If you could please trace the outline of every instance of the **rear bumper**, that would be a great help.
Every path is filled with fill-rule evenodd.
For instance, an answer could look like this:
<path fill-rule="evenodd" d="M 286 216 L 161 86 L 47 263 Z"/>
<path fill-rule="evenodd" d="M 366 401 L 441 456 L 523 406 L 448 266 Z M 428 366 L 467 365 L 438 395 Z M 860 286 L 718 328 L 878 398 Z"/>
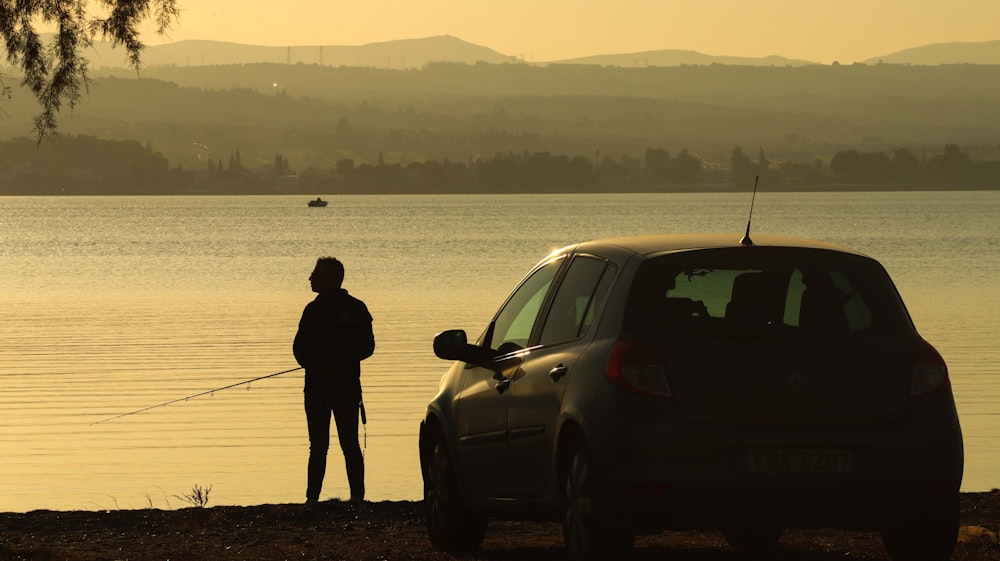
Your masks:
<path fill-rule="evenodd" d="M 790 481 L 751 482 L 744 481 L 721 484 L 681 482 L 653 485 L 628 485 L 620 490 L 623 511 L 632 519 L 635 527 L 653 530 L 744 526 L 749 523 L 771 525 L 786 528 L 836 528 L 866 530 L 876 530 L 890 526 L 902 520 L 919 519 L 936 516 L 947 510 L 959 496 L 959 482 L 895 483 L 889 482 L 873 483 L 816 481 L 812 482 Z"/>
<path fill-rule="evenodd" d="M 599 469 L 611 502 L 624 514 L 633 517 L 637 527 L 682 528 L 721 528 L 729 525 L 764 520 L 782 527 L 821 527 L 855 529 L 880 529 L 902 520 L 932 515 L 951 508 L 959 495 L 964 463 L 962 437 L 957 416 L 941 421 L 935 422 L 908 422 L 892 426 L 782 429 L 765 427 L 691 425 L 681 422 L 633 425 L 626 438 L 603 440 L 607 454 L 595 453 L 597 458 L 615 458 L 610 462 L 600 462 Z M 809 472 L 801 470 L 762 472 L 751 465 L 752 449 L 781 450 L 822 450 L 849 451 L 851 468 L 835 472 Z"/>

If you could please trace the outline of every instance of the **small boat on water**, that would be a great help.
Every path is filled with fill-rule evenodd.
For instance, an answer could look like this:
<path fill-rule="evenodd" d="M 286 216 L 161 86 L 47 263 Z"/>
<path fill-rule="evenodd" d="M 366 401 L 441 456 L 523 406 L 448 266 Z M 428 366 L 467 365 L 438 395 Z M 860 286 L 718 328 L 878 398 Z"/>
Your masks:
<path fill-rule="evenodd" d="M 311 200 L 307 203 L 309 207 L 325 207 L 328 205 L 328 201 L 323 200 L 318 196 L 315 200 Z"/>

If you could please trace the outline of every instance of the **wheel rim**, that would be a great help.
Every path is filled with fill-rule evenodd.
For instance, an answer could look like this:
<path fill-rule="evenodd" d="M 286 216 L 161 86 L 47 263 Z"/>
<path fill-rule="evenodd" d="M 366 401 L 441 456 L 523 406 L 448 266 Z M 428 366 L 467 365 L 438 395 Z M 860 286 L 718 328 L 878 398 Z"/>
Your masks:
<path fill-rule="evenodd" d="M 433 528 L 441 530 L 447 527 L 447 514 L 449 510 L 451 501 L 451 490 L 449 478 L 450 466 L 446 451 L 441 444 L 435 444 L 429 468 L 428 481 L 425 487 L 425 499 L 427 506 L 429 520 Z"/>
<path fill-rule="evenodd" d="M 589 533 L 592 522 L 594 507 L 592 498 L 589 491 L 589 481 L 591 477 L 590 467 L 583 456 L 579 453 L 574 455 L 569 467 L 566 480 L 565 499 L 565 537 L 567 544 L 571 550 L 578 552 L 586 550 L 590 542 Z"/>

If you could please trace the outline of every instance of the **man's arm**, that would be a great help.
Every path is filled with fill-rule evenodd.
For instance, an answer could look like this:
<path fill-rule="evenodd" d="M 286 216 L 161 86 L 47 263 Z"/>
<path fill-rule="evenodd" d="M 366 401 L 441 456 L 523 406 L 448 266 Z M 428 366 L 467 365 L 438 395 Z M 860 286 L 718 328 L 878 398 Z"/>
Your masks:
<path fill-rule="evenodd" d="M 359 317 L 358 328 L 356 333 L 357 339 L 356 343 L 357 357 L 359 361 L 370 357 L 374 352 L 375 346 L 375 342 L 372 324 L 372 318 L 365 304 L 359 301 Z"/>
<path fill-rule="evenodd" d="M 315 321 L 312 317 L 314 306 L 310 303 L 304 310 L 298 326 L 298 329 L 293 342 L 293 354 L 298 364 L 307 369 L 315 366 L 316 353 L 314 340 L 315 338 L 315 328 L 313 325 Z"/>

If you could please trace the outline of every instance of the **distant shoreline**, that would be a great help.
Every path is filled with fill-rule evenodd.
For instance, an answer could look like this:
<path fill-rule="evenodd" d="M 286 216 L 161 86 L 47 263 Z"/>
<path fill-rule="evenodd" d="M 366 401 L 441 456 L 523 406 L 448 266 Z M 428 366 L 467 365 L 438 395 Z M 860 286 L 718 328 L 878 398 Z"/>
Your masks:
<path fill-rule="evenodd" d="M 59 197 L 63 196 L 78 197 L 121 196 L 275 196 L 328 197 L 366 195 L 447 195 L 452 196 L 475 195 L 488 195 L 492 196 L 507 195 L 519 196 L 530 195 L 609 195 L 654 194 L 749 193 L 753 188 L 738 188 L 728 185 L 707 184 L 695 186 L 684 186 L 620 191 L 583 189 L 572 191 L 551 190 L 547 191 L 448 191 L 444 190 L 413 192 L 397 190 L 346 190 L 334 192 L 328 191 L 274 192 L 210 191 L 184 192 L 104 193 L 67 193 L 45 192 L 38 193 L 6 192 L 0 187 L 0 197 Z M 760 186 L 759 193 L 874 193 L 897 192 L 983 192 L 1000 191 L 1000 184 L 993 186 L 967 186 L 951 188 L 932 186 L 865 184 L 828 184 L 807 186 Z"/>

